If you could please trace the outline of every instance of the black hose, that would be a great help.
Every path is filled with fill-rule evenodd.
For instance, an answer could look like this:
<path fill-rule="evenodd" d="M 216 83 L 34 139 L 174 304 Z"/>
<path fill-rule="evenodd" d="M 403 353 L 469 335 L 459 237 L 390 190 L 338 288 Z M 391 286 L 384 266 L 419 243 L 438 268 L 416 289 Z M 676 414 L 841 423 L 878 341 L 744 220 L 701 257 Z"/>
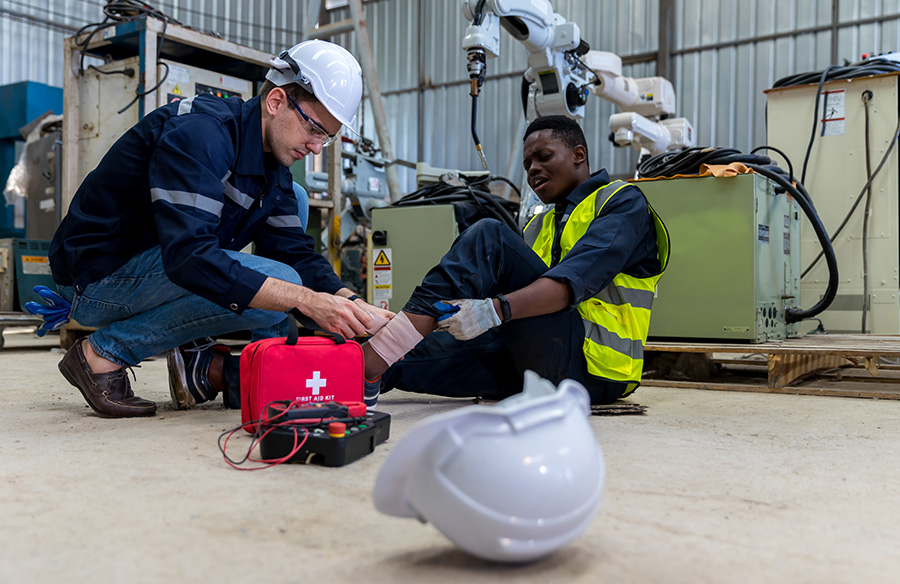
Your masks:
<path fill-rule="evenodd" d="M 477 133 L 477 126 L 476 122 L 477 110 L 477 103 L 478 95 L 472 95 L 471 122 L 471 134 L 474 142 L 477 148 L 481 149 L 481 143 Z"/>
<path fill-rule="evenodd" d="M 506 201 L 490 193 L 488 186 L 490 182 L 503 181 L 512 184 L 509 180 L 503 177 L 489 176 L 470 178 L 464 175 L 460 175 L 464 185 L 453 185 L 442 182 L 426 186 L 406 195 L 391 206 L 412 206 L 469 202 L 475 204 L 484 217 L 496 219 L 511 227 L 515 232 L 520 233 L 515 215 L 518 209 L 518 204 Z"/>
<path fill-rule="evenodd" d="M 785 323 L 790 324 L 816 316 L 828 308 L 835 298 L 838 287 L 838 268 L 835 254 L 826 230 L 813 206 L 808 193 L 797 188 L 787 180 L 783 174 L 774 172 L 770 168 L 750 163 L 745 163 L 748 167 L 783 187 L 790 194 L 795 198 L 812 225 L 819 241 L 822 246 L 829 272 L 829 278 L 825 293 L 819 301 L 810 309 L 801 309 L 794 307 L 786 307 L 785 312 Z"/>
<path fill-rule="evenodd" d="M 521 98 L 523 111 L 523 115 L 527 118 L 527 103 L 530 90 L 530 83 L 523 74 L 521 86 Z"/>
<path fill-rule="evenodd" d="M 818 126 L 819 116 L 819 105 L 823 87 L 828 77 L 829 72 L 838 67 L 833 65 L 825 69 L 822 73 L 816 94 L 814 109 L 813 107 L 814 120 L 803 163 L 800 182 L 804 184 L 809 159 L 816 136 L 816 130 Z"/>
<path fill-rule="evenodd" d="M 491 181 L 501 181 L 506 183 L 515 191 L 517 195 L 521 198 L 521 192 L 517 185 L 514 184 L 511 180 L 506 177 L 495 175 L 491 175 Z"/>
<path fill-rule="evenodd" d="M 824 71 L 801 73 L 785 77 L 776 81 L 772 87 L 776 88 L 810 84 L 814 83 L 822 78 L 824 73 L 825 81 L 841 80 L 893 72 L 900 72 L 900 63 L 889 59 L 876 57 L 852 64 L 843 66 L 830 66 Z"/>
<path fill-rule="evenodd" d="M 861 321 L 861 333 L 866 334 L 867 315 L 870 308 L 869 297 L 869 272 L 868 249 L 868 235 L 869 217 L 871 210 L 872 189 L 871 184 L 872 173 L 871 162 L 870 131 L 870 103 L 874 94 L 869 90 L 864 90 L 861 97 L 865 108 L 865 148 L 866 170 L 869 187 L 868 186 L 863 217 L 862 250 L 863 274 L 863 301 Z"/>
<path fill-rule="evenodd" d="M 763 155 L 745 154 L 736 149 L 708 147 L 696 147 L 677 152 L 663 153 L 649 158 L 641 162 L 638 166 L 638 176 L 642 178 L 652 178 L 666 176 L 698 174 L 701 164 L 716 165 L 726 165 L 734 162 L 751 163 L 762 165 L 770 165 L 774 168 L 778 168 L 769 157 Z"/>
<path fill-rule="evenodd" d="M 487 0 L 479 0 L 474 10 L 474 16 L 472 24 L 475 26 L 481 25 L 483 18 L 483 7 Z"/>
<path fill-rule="evenodd" d="M 649 158 L 638 165 L 638 177 L 649 178 L 666 176 L 699 174 L 701 165 L 725 165 L 735 162 L 739 162 L 768 178 L 795 198 L 812 225 L 822 248 L 819 257 L 825 256 L 829 271 L 829 279 L 825 294 L 812 308 L 805 310 L 795 307 L 786 308 L 785 321 L 789 324 L 815 316 L 825 310 L 834 299 L 838 286 L 838 267 L 832 244 L 814 206 L 812 199 L 801 182 L 793 183 L 793 168 L 787 156 L 779 150 L 765 146 L 752 150 L 755 152 L 763 148 L 769 148 L 776 151 L 786 160 L 791 171 L 788 175 L 768 157 L 754 154 L 744 154 L 737 150 L 728 148 L 701 147 L 693 148 L 678 152 L 662 154 Z"/>
<path fill-rule="evenodd" d="M 900 119 L 898 119 L 898 124 L 895 130 L 892 140 L 879 164 L 865 184 L 848 212 L 842 222 L 831 236 L 830 241 L 834 242 L 840 233 L 849 221 L 850 218 L 862 200 L 865 194 L 886 163 L 893 149 L 897 144 L 900 139 Z M 812 261 L 802 273 L 801 278 L 807 275 L 823 255 L 821 251 Z"/>
<path fill-rule="evenodd" d="M 771 150 L 779 154 L 785 161 L 788 166 L 788 176 L 792 183 L 794 182 L 794 175 L 792 163 L 788 157 L 783 151 L 776 147 L 767 145 L 763 145 L 755 148 L 750 151 L 750 154 L 754 154 L 761 150 Z"/>

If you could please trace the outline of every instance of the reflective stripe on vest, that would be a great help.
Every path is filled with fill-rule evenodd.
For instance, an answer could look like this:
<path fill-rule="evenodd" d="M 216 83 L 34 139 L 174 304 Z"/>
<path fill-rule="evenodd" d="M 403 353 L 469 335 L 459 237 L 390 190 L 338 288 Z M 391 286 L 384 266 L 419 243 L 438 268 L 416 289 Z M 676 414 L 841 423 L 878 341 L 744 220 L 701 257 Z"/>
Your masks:
<path fill-rule="evenodd" d="M 666 228 L 652 207 L 648 205 L 656 233 L 660 273 L 646 278 L 639 278 L 620 273 L 614 277 L 613 281 L 593 297 L 582 302 L 578 307 L 585 329 L 583 348 L 589 373 L 610 380 L 628 383 L 627 395 L 640 384 L 643 362 L 643 352 L 649 329 L 650 314 L 657 283 L 668 262 L 669 254 L 669 238 Z M 592 193 L 576 206 L 562 227 L 561 244 L 563 258 L 586 232 L 590 224 L 599 214 L 609 200 L 630 183 L 614 181 Z M 531 219 L 524 231 L 525 240 L 549 267 L 555 231 L 555 207 Z"/>

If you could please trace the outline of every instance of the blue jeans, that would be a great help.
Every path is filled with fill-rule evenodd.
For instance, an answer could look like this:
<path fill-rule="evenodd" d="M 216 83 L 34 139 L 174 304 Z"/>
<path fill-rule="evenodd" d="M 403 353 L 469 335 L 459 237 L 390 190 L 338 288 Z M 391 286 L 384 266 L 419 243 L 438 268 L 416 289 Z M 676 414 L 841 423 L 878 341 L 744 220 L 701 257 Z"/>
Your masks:
<path fill-rule="evenodd" d="M 156 246 L 135 256 L 111 275 L 89 285 L 78 295 L 71 286 L 60 287 L 60 294 L 72 303 L 71 317 L 81 325 L 99 328 L 90 337 L 91 344 L 99 355 L 120 365 L 133 366 L 145 359 L 198 338 L 245 330 L 252 330 L 253 340 L 287 335 L 287 315 L 282 312 L 251 308 L 238 315 L 171 282 L 163 269 L 160 247 Z M 266 258 L 233 251 L 225 251 L 231 258 L 265 275 L 301 285 L 301 278 L 292 267 Z"/>
<path fill-rule="evenodd" d="M 583 351 L 584 327 L 578 310 L 568 309 L 555 313 L 511 321 L 468 341 L 458 341 L 447 332 L 436 332 L 429 335 L 401 360 L 390 367 L 384 374 L 384 387 L 414 392 L 456 397 L 480 397 L 500 399 L 522 391 L 525 370 L 530 369 L 556 384 L 569 377 L 585 385 L 594 404 L 613 402 L 623 394 L 628 385 L 599 378 L 588 373 Z M 549 268 L 517 233 L 497 220 L 483 219 L 464 231 L 438 265 L 428 272 L 403 309 L 410 313 L 437 317 L 441 314 L 431 305 L 438 300 L 465 298 L 486 298 L 524 288 L 542 276 Z"/>

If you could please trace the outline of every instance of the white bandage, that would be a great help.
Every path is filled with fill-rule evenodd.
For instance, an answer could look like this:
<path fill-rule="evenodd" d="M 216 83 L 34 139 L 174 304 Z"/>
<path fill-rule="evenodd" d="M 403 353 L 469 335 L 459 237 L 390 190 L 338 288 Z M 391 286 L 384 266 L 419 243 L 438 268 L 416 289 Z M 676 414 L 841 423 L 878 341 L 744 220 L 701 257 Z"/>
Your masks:
<path fill-rule="evenodd" d="M 424 338 L 415 328 L 404 312 L 401 312 L 368 341 L 369 346 L 390 366 L 395 363 L 411 350 Z"/>
<path fill-rule="evenodd" d="M 388 324 L 389 320 L 383 317 L 374 314 L 370 312 L 368 313 L 373 319 L 373 324 L 365 330 L 367 334 L 373 335 L 386 325 Z"/>

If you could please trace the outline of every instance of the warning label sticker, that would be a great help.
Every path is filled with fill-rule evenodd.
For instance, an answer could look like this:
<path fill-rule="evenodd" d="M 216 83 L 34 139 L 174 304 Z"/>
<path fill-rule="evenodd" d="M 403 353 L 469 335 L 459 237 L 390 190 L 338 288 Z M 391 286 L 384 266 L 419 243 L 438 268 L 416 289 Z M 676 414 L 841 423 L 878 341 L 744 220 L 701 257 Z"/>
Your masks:
<path fill-rule="evenodd" d="M 28 256 L 24 255 L 21 256 L 22 266 L 22 273 L 32 275 L 51 275 L 51 272 L 47 256 Z"/>
<path fill-rule="evenodd" d="M 821 93 L 822 110 L 821 127 L 821 136 L 835 136 L 845 134 L 845 98 L 846 94 L 845 90 L 836 90 Z"/>
<path fill-rule="evenodd" d="M 373 295 L 375 300 L 386 300 L 392 298 L 392 252 L 391 248 L 383 248 L 378 250 L 373 266 Z"/>
<path fill-rule="evenodd" d="M 390 266 L 391 264 L 390 257 L 391 253 L 391 249 L 386 248 L 380 250 L 378 255 L 373 265 L 379 267 Z"/>

